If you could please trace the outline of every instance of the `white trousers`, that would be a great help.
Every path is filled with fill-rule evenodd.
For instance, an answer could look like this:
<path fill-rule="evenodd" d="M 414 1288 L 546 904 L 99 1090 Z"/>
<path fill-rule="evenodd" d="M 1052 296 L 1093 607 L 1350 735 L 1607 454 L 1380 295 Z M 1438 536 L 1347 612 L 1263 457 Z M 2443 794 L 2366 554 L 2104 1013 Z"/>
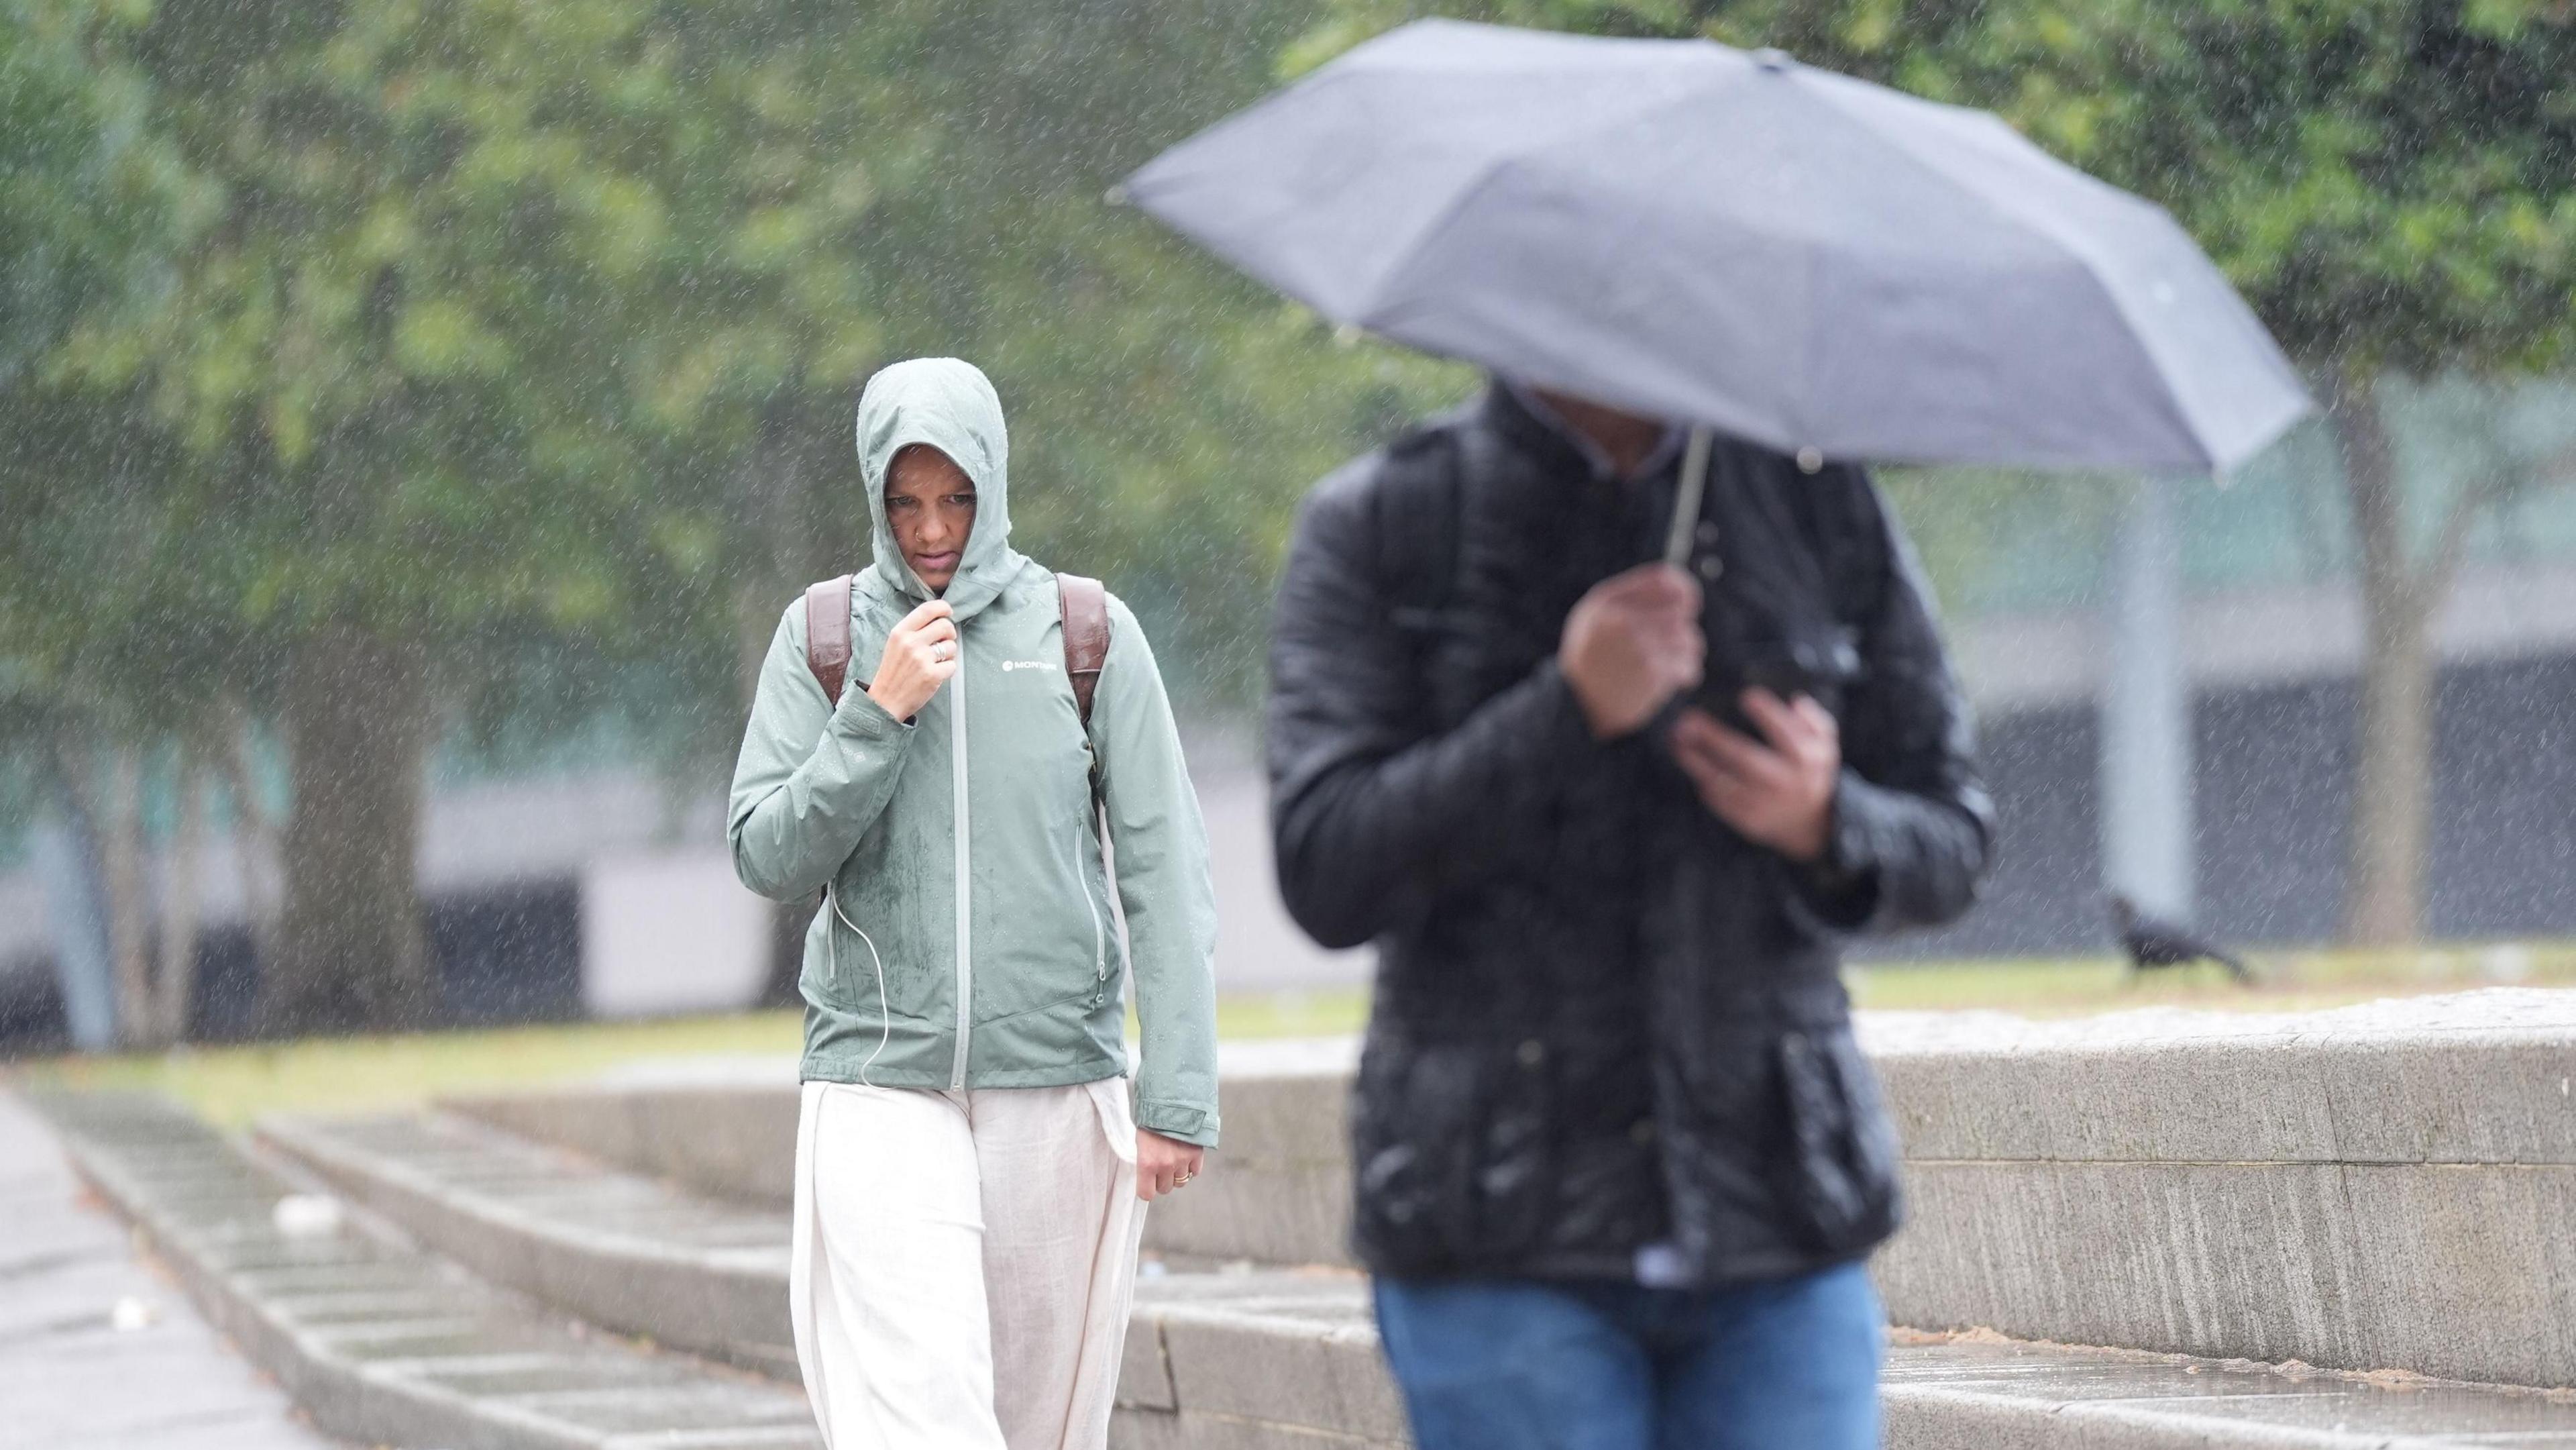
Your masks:
<path fill-rule="evenodd" d="M 1135 1136 L 1125 1078 L 1059 1088 L 926 1091 L 807 1082 L 802 1091 L 795 1184 L 790 1298 L 796 1351 L 810 1401 L 828 1450 L 1105 1450 L 1146 1207 L 1136 1197 Z"/>

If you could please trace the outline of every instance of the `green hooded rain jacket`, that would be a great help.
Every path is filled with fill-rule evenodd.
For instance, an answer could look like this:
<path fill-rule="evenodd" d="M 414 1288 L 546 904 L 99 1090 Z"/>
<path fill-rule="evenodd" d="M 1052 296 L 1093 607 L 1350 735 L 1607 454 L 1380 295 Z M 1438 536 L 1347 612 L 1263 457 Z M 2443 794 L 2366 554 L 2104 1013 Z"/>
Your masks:
<path fill-rule="evenodd" d="M 728 835 L 739 879 L 772 900 L 810 902 L 831 887 L 807 932 L 800 985 L 806 1003 L 803 1078 L 921 1089 L 1054 1086 L 1125 1073 L 1123 980 L 1134 981 L 1143 1036 L 1134 1115 L 1139 1126 L 1205 1147 L 1218 1141 L 1213 980 L 1215 914 L 1204 829 L 1155 659 L 1132 612 L 1111 597 L 1112 640 L 1085 732 L 1066 670 L 1055 576 L 1009 547 L 1006 431 L 998 397 L 981 371 L 957 359 L 918 359 L 886 368 L 869 381 L 858 408 L 857 443 L 873 528 L 874 563 L 853 581 L 852 657 L 842 698 L 829 701 L 808 668 L 803 597 L 785 609 L 766 657 L 730 792 Z M 977 519 L 947 598 L 960 629 L 961 667 L 909 724 L 895 720 L 865 693 L 889 631 L 930 594 L 905 561 L 888 524 L 883 489 L 895 453 L 916 442 L 939 448 L 975 481 Z M 1108 816 L 1127 943 L 1113 916 L 1089 781 L 1096 761 Z"/>

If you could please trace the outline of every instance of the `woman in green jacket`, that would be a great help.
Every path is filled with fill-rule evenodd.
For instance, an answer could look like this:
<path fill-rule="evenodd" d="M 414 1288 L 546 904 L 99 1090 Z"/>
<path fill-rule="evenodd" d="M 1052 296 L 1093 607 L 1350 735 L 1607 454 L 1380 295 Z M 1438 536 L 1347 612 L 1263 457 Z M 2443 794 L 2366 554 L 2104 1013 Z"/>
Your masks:
<path fill-rule="evenodd" d="M 1187 1183 L 1218 1136 L 1213 1014 L 1214 911 L 1203 827 L 1155 660 L 1132 613 L 1110 598 L 1111 639 L 1086 728 L 1068 675 L 1057 578 L 1008 546 L 1007 438 L 998 398 L 980 370 L 951 358 L 888 366 L 864 390 L 856 423 L 875 557 L 851 584 L 849 683 L 830 700 L 807 663 L 805 601 L 785 611 L 765 662 L 731 790 L 728 833 L 740 879 L 777 901 L 821 901 L 807 934 L 800 985 L 806 1004 L 791 1293 L 797 1357 L 828 1445 L 1096 1450 L 1104 1444 L 1142 1224 L 1142 1202 Z M 1144 1040 L 1131 1104 L 1123 1031 L 1125 982 L 1134 984 Z M 1106 815 L 1125 933 L 1112 910 L 1098 823 Z"/>

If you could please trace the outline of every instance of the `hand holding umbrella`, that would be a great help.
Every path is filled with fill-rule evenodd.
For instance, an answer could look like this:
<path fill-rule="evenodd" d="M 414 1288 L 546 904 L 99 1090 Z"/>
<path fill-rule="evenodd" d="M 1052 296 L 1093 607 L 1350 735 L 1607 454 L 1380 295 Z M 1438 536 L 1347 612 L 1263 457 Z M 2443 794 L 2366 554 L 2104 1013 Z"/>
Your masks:
<path fill-rule="evenodd" d="M 1697 582 L 1681 571 L 1663 564 L 1648 564 L 1618 574 L 1589 591 L 1567 617 L 1559 656 L 1569 683 L 1596 738 L 1614 739 L 1642 729 L 1676 696 L 1700 683 L 1706 648 L 1699 624 L 1701 597 Z"/>

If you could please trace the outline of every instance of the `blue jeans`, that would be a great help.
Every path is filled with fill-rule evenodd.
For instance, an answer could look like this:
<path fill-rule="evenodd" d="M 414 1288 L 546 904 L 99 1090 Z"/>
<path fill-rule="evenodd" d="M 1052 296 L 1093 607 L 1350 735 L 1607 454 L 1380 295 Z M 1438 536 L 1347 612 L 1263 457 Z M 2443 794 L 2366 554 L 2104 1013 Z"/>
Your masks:
<path fill-rule="evenodd" d="M 1377 1280 L 1374 1299 L 1386 1354 L 1403 1394 L 1419 1450 L 1873 1450 L 1879 1443 L 1878 1377 L 1885 1340 L 1883 1308 L 1862 1266 L 1854 1263 L 1803 1276 L 1709 1291 L 1657 1289 L 1619 1282 L 1567 1283 L 1507 1279 Z"/>

